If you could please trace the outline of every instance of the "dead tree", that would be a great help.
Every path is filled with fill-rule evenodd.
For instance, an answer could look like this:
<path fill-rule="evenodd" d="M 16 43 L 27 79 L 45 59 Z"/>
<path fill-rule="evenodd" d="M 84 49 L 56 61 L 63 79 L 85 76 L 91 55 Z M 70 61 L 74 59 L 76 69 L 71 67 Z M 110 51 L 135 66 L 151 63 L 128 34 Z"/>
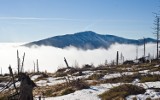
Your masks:
<path fill-rule="evenodd" d="M 8 96 L 8 100 L 18 100 L 18 95 L 19 95 L 18 88 L 17 88 L 15 83 L 16 83 L 15 79 L 13 74 L 11 66 L 9 66 L 9 72 L 10 72 L 10 75 L 12 77 L 12 80 L 11 81 L 12 81 L 12 84 L 10 84 L 10 82 L 6 85 L 6 88 L 3 89 L 6 89 L 12 85 L 13 85 L 14 89 L 15 89 L 15 93 L 12 94 Z M 10 85 L 9 85 L 10 84 Z"/>
<path fill-rule="evenodd" d="M 24 73 L 19 73 L 19 79 L 21 83 L 20 86 L 19 99 L 20 100 L 33 100 L 33 92 L 32 94 L 33 90 L 33 89 L 36 85 L 30 78 L 29 76 Z"/>
<path fill-rule="evenodd" d="M 18 69 L 17 67 L 18 71 L 18 75 L 20 71 L 20 62 L 19 53 L 17 49 L 17 65 Z"/>
<path fill-rule="evenodd" d="M 25 53 L 24 52 L 22 63 L 21 68 L 21 72 L 25 71 L 24 70 L 24 66 L 23 68 L 24 64 Z"/>
<path fill-rule="evenodd" d="M 37 71 L 39 74 L 39 63 L 37 58 Z"/>
<path fill-rule="evenodd" d="M 144 40 L 144 58 L 146 56 L 145 51 L 146 51 L 145 42 L 145 37 Z"/>
<path fill-rule="evenodd" d="M 154 30 L 155 28 L 155 33 L 153 34 L 156 34 L 157 42 L 157 58 L 158 60 L 159 51 L 158 47 L 159 49 L 159 38 L 160 24 L 160 18 L 157 13 L 154 14 L 156 14 L 154 23 L 155 27 Z"/>
<path fill-rule="evenodd" d="M 67 61 L 65 57 L 64 58 L 65 63 L 68 69 L 69 68 L 70 68 Z"/>
<path fill-rule="evenodd" d="M 120 56 L 121 62 L 122 65 L 124 61 L 124 57 L 122 53 L 122 51 Z"/>
<path fill-rule="evenodd" d="M 9 71 L 12 78 L 13 85 L 16 91 L 17 94 L 18 92 L 18 90 L 15 83 L 15 79 L 13 74 L 11 66 L 9 66 Z"/>
<path fill-rule="evenodd" d="M 13 86 L 16 91 L 16 92 L 8 96 L 8 100 L 33 100 L 33 92 L 32 94 L 33 90 L 33 89 L 36 85 L 30 78 L 27 74 L 23 73 L 20 72 L 18 76 L 18 80 L 16 81 L 13 74 L 11 66 L 9 66 L 10 76 L 11 74 L 12 80 L 12 84 L 10 80 L 9 84 L 8 82 L 6 86 L 3 90 L 8 88 L 13 85 Z M 20 81 L 20 87 L 17 88 L 15 83 L 17 82 Z"/>
<path fill-rule="evenodd" d="M 136 45 L 136 60 L 138 60 L 138 45 Z"/>
<path fill-rule="evenodd" d="M 24 71 L 24 67 L 23 69 L 24 64 L 25 52 L 23 56 L 22 64 L 21 65 L 21 60 L 19 56 L 19 51 L 17 49 L 17 61 L 18 73 L 19 75 L 19 73 Z"/>
<path fill-rule="evenodd" d="M 35 66 L 35 62 L 33 61 L 34 69 L 34 74 L 35 72 L 35 68 L 36 70 Z"/>
<path fill-rule="evenodd" d="M 117 67 L 118 66 L 119 60 L 119 54 L 117 50 L 117 52 L 116 63 Z"/>

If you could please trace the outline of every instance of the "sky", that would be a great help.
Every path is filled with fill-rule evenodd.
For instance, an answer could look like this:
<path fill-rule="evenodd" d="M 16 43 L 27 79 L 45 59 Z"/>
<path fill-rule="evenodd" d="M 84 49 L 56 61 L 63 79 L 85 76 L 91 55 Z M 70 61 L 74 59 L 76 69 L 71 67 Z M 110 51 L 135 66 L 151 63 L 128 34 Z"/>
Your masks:
<path fill-rule="evenodd" d="M 153 34 L 154 21 L 155 17 L 153 12 L 159 12 L 160 0 L 0 0 L 0 42 L 29 42 L 46 38 L 54 36 L 68 34 L 72 34 L 77 32 L 88 31 L 93 31 L 100 34 L 110 34 L 127 38 L 133 39 L 137 39 L 145 37 L 149 37 L 156 38 Z"/>

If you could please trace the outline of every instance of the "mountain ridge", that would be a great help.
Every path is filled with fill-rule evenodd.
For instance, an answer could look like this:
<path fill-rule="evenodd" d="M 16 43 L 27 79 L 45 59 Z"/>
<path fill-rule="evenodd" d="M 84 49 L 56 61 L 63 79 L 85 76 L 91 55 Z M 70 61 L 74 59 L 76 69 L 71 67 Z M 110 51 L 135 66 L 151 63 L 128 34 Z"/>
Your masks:
<path fill-rule="evenodd" d="M 107 49 L 113 44 L 117 43 L 122 44 L 127 44 L 142 45 L 144 42 L 144 40 L 142 39 L 137 40 L 133 39 L 129 39 L 112 35 L 105 34 L 107 35 L 98 34 L 92 31 L 83 31 L 85 32 L 80 32 L 72 34 L 68 34 L 64 35 L 56 36 L 44 39 L 37 41 L 31 42 L 24 45 L 25 46 L 30 47 L 34 45 L 40 46 L 44 45 L 45 46 L 52 46 L 60 48 L 64 48 L 69 46 L 73 46 L 77 48 L 86 49 L 84 50 L 91 49 L 103 48 Z M 146 43 L 152 42 L 155 43 L 156 41 L 155 39 L 149 38 L 145 38 Z"/>

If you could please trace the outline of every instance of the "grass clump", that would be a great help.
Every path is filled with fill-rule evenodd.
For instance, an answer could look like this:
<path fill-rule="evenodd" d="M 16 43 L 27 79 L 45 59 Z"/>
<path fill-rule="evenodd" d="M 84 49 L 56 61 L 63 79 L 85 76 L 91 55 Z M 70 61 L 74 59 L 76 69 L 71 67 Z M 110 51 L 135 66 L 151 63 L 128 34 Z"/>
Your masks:
<path fill-rule="evenodd" d="M 46 78 L 50 77 L 46 74 L 45 73 L 41 73 L 41 76 L 34 80 L 36 82 L 40 80 L 46 80 Z"/>
<path fill-rule="evenodd" d="M 51 96 L 53 96 L 51 95 L 55 92 L 54 91 L 53 89 L 49 89 L 45 91 L 44 94 L 44 95 L 48 97 Z"/>
<path fill-rule="evenodd" d="M 82 80 L 76 79 L 78 80 L 73 80 L 69 82 L 71 83 L 64 83 L 58 84 L 51 86 L 46 86 L 40 87 L 34 90 L 34 95 L 36 95 L 42 92 L 43 92 L 44 96 L 49 97 L 61 96 L 64 95 L 72 93 L 78 90 L 89 88 L 89 85 L 85 82 Z"/>
<path fill-rule="evenodd" d="M 104 75 L 105 74 L 96 73 L 88 77 L 88 80 L 97 80 L 101 79 Z"/>
<path fill-rule="evenodd" d="M 116 83 L 120 82 L 125 83 L 129 83 L 133 81 L 134 79 L 138 78 L 138 80 L 141 76 L 141 74 L 135 74 L 131 75 L 124 75 L 120 77 L 112 78 L 103 80 L 103 83 Z"/>
<path fill-rule="evenodd" d="M 65 89 L 61 91 L 61 95 L 65 95 L 75 92 L 75 90 L 73 88 L 69 87 L 67 88 L 65 88 Z"/>
<path fill-rule="evenodd" d="M 153 75 L 149 74 L 146 76 L 141 77 L 140 82 L 149 82 L 160 81 L 160 75 Z"/>
<path fill-rule="evenodd" d="M 152 100 L 152 99 L 148 97 L 148 98 L 145 99 L 147 100 Z"/>
<path fill-rule="evenodd" d="M 117 99 L 118 100 L 123 98 L 123 99 L 128 96 L 130 95 L 134 95 L 141 94 L 145 92 L 145 89 L 141 87 L 135 85 L 127 84 L 123 84 L 125 85 L 121 85 L 113 88 L 108 91 L 105 92 L 99 95 L 99 97 L 103 100 L 113 100 Z"/>
<path fill-rule="evenodd" d="M 1 76 L 0 77 L 0 82 L 6 82 L 10 80 L 10 78 L 9 77 Z"/>
<path fill-rule="evenodd" d="M 67 76 L 67 73 L 63 73 L 57 72 L 55 75 L 55 77 L 62 77 Z"/>
<path fill-rule="evenodd" d="M 0 100 L 8 100 L 8 99 L 6 95 L 1 95 L 0 98 Z"/>
<path fill-rule="evenodd" d="M 68 85 L 70 86 L 74 88 L 76 89 L 74 90 L 78 90 L 85 89 L 89 88 L 89 86 L 84 80 L 76 79 L 78 80 L 74 80 Z"/>

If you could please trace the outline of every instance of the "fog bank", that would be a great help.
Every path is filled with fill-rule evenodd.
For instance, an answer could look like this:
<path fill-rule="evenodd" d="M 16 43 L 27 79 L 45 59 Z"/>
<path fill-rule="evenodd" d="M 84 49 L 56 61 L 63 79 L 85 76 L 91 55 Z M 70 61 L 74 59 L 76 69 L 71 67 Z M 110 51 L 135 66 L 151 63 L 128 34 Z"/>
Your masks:
<path fill-rule="evenodd" d="M 22 60 L 22 58 L 24 51 L 26 54 L 24 64 L 24 70 L 27 71 L 33 71 L 33 61 L 39 60 L 39 63 L 40 71 L 44 71 L 53 72 L 57 70 L 57 68 L 66 67 L 65 63 L 64 62 L 64 58 L 65 56 L 70 66 L 74 66 L 76 61 L 77 63 L 78 61 L 78 65 L 81 66 L 85 64 L 93 64 L 96 66 L 100 64 L 104 64 L 106 59 L 109 62 L 116 59 L 116 53 L 118 50 L 121 55 L 121 52 L 124 56 L 125 60 L 128 59 L 128 60 L 135 59 L 136 57 L 136 48 L 138 48 L 134 45 L 115 44 L 111 46 L 108 50 L 104 49 L 86 50 L 86 51 L 72 47 L 68 47 L 64 49 L 57 48 L 48 46 L 34 47 L 30 48 L 22 46 L 18 46 L 22 44 L 20 43 L 0 43 L 0 68 L 4 69 L 3 70 L 3 73 L 8 73 L 8 67 L 10 64 L 13 69 L 13 71 L 16 71 L 17 69 L 17 55 L 16 53 L 18 49 Z M 149 43 L 151 44 L 146 44 L 146 54 L 147 56 L 149 52 L 150 54 L 153 58 L 156 53 L 156 44 L 155 44 Z M 144 56 L 143 55 L 143 46 L 139 46 L 138 49 L 138 57 Z"/>

